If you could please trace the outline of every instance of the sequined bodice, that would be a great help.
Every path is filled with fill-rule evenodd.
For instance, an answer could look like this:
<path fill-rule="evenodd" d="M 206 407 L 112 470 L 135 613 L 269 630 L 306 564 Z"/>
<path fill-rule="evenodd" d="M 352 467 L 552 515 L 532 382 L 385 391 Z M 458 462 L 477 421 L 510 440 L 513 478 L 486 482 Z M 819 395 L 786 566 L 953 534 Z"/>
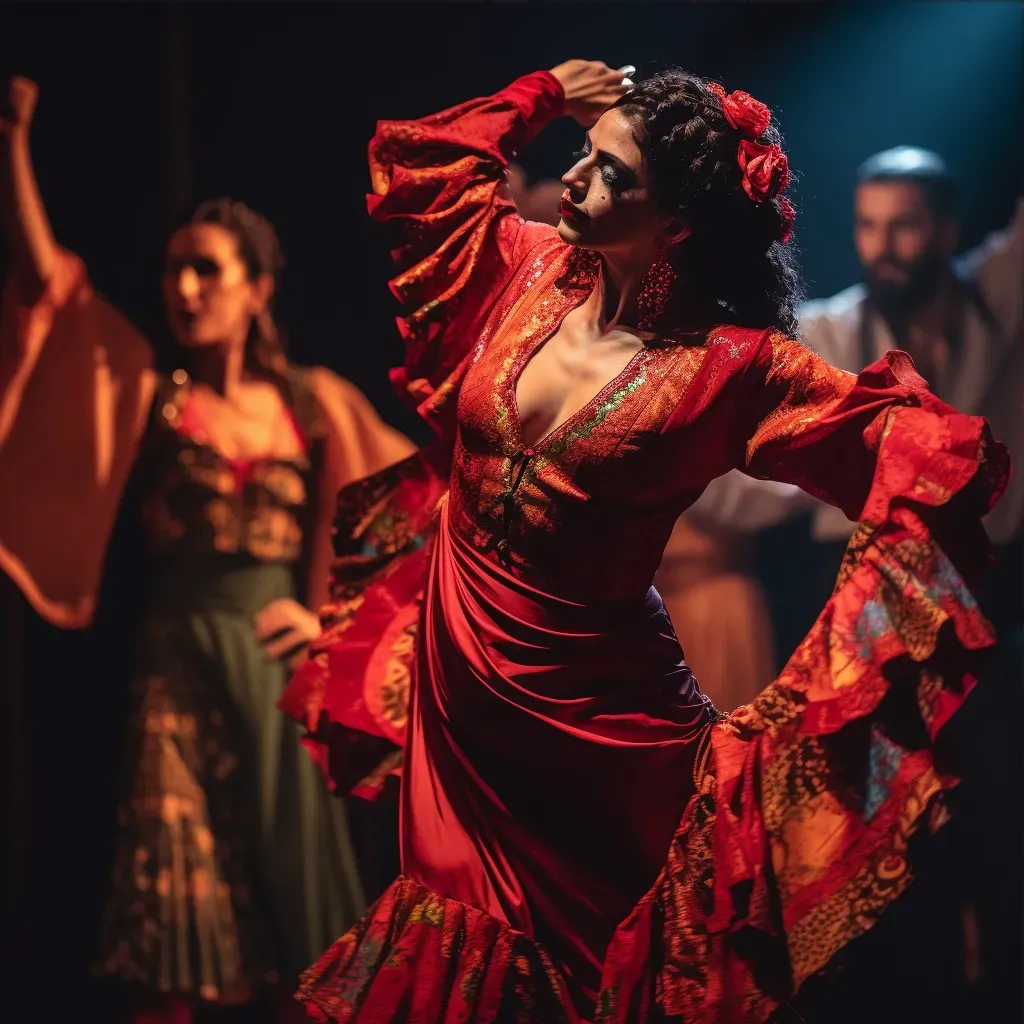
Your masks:
<path fill-rule="evenodd" d="M 142 504 L 147 540 L 151 554 L 159 560 L 182 559 L 206 562 L 219 560 L 294 563 L 300 558 L 310 462 L 304 455 L 292 460 L 279 459 L 229 460 L 212 447 L 201 430 L 189 424 L 187 416 L 188 388 L 165 385 L 155 405 L 153 421 L 146 440 L 144 493 Z"/>
<path fill-rule="evenodd" d="M 716 436 L 716 416 L 695 417 L 689 426 L 672 422 L 681 406 L 696 397 L 694 391 L 710 373 L 728 373 L 729 364 L 742 365 L 751 354 L 710 334 L 646 346 L 585 406 L 532 448 L 523 444 L 515 397 L 516 383 L 530 356 L 553 334 L 564 315 L 587 295 L 592 278 L 575 287 L 559 277 L 559 268 L 537 266 L 533 282 L 493 334 L 463 381 L 458 406 L 458 428 L 451 491 L 452 524 L 460 536 L 528 579 L 534 575 L 561 596 L 582 600 L 640 596 L 649 588 L 676 520 L 716 473 L 728 467 L 724 432 Z M 702 451 L 701 459 L 686 458 L 693 445 Z"/>

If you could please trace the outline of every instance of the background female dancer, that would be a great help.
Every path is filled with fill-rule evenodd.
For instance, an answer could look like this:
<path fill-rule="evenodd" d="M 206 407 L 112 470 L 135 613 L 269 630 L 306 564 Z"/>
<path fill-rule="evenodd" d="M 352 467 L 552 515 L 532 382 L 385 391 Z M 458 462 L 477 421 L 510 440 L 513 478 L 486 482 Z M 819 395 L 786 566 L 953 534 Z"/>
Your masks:
<path fill-rule="evenodd" d="M 356 387 L 321 368 L 303 369 L 287 363 L 272 313 L 273 294 L 283 260 L 273 227 L 244 204 L 225 199 L 205 203 L 169 237 L 163 286 L 177 369 L 167 375 L 155 371 L 153 348 L 114 308 L 93 292 L 83 262 L 55 242 L 30 166 L 28 131 L 37 97 L 33 82 L 11 81 L 2 184 L 15 264 L 3 304 L 0 475 L 11 484 L 0 504 L 0 563 L 44 619 L 74 629 L 90 623 L 110 532 L 123 497 L 142 512 L 151 562 L 136 661 L 128 764 L 118 850 L 97 971 L 139 989 L 137 1020 L 184 1020 L 196 1004 L 239 1004 L 288 981 L 364 908 L 342 803 L 325 792 L 294 731 L 274 710 L 288 671 L 320 628 L 313 609 L 325 601 L 331 513 L 337 487 L 408 455 L 413 445 L 382 422 Z"/>

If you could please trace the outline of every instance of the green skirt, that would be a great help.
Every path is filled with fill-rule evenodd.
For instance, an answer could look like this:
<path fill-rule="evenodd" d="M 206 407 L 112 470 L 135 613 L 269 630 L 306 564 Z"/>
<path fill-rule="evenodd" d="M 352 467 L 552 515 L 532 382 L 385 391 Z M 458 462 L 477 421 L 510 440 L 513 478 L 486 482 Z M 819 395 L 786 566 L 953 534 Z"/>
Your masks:
<path fill-rule="evenodd" d="M 119 813 L 119 839 L 111 893 L 105 914 L 96 973 L 153 990 L 227 1004 L 249 1001 L 266 984 L 289 983 L 362 914 L 364 905 L 343 803 L 327 791 L 310 757 L 302 748 L 299 729 L 275 708 L 288 676 L 284 666 L 267 658 L 254 632 L 253 616 L 273 599 L 295 596 L 292 574 L 285 564 L 235 564 L 199 575 L 165 570 L 158 575 L 145 621 L 134 684 L 125 799 Z"/>

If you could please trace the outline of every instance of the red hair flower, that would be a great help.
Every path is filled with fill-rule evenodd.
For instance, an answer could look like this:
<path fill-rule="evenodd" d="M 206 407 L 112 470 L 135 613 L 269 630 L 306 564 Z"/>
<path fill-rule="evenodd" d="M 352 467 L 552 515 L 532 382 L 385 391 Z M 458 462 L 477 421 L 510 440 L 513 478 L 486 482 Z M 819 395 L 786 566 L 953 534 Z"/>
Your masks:
<path fill-rule="evenodd" d="M 724 115 L 730 126 L 752 139 L 755 139 L 765 132 L 769 126 L 771 118 L 770 109 L 763 103 L 755 99 L 747 92 L 740 90 L 727 94 L 722 86 L 715 82 L 708 82 L 709 88 L 720 99 Z"/>
<path fill-rule="evenodd" d="M 742 139 L 738 146 L 737 159 L 743 174 L 742 185 L 749 197 L 759 203 L 776 196 L 785 189 L 789 181 L 788 160 L 779 147 L 773 144 L 768 146 Z"/>
<path fill-rule="evenodd" d="M 778 240 L 784 244 L 789 242 L 792 237 L 796 213 L 792 205 L 786 196 L 782 196 L 779 200 L 779 205 L 783 226 L 782 233 Z"/>

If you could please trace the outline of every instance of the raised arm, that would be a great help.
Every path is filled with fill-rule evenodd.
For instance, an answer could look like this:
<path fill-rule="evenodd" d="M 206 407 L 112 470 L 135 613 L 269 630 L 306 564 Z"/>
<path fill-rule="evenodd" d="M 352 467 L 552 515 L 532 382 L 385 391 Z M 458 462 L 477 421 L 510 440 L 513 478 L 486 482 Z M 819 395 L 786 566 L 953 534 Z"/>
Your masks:
<path fill-rule="evenodd" d="M 921 508 L 946 506 L 955 500 L 962 541 L 983 539 L 979 518 L 992 507 L 1005 488 L 1010 468 L 1005 446 L 994 439 L 984 418 L 961 414 L 932 395 L 905 353 L 894 351 L 857 375 L 836 369 L 797 342 L 773 332 L 766 335 L 746 372 L 738 419 L 742 434 L 735 439 L 738 466 L 753 477 L 797 485 L 812 495 L 840 508 L 849 519 L 881 526 L 894 504 L 913 504 Z"/>
<path fill-rule="evenodd" d="M 83 260 L 56 244 L 34 179 L 27 135 L 36 96 L 35 84 L 17 78 L 8 85 L 8 110 L 0 124 L 3 149 L 0 176 L 6 231 L 13 249 L 14 271 L 7 281 L 0 307 L 0 478 L 8 485 L 0 489 L 0 569 L 17 584 L 39 614 L 55 625 L 80 628 L 92 616 L 108 539 L 154 391 L 151 350 L 145 339 L 120 313 L 93 291 Z M 73 517 L 75 530 L 68 530 L 68 516 Z"/>
<path fill-rule="evenodd" d="M 398 271 L 389 286 L 402 307 L 398 325 L 406 344 L 405 367 L 394 374 L 395 382 L 419 407 L 449 380 L 475 344 L 482 322 L 518 265 L 537 244 L 556 241 L 551 226 L 522 222 L 506 188 L 505 169 L 518 150 L 554 118 L 564 112 L 587 122 L 628 89 L 623 73 L 598 62 L 576 60 L 522 77 L 494 95 L 475 99 L 416 121 L 380 121 L 369 148 L 372 193 L 367 200 L 372 219 L 390 225 L 397 233 L 392 253 Z"/>
<path fill-rule="evenodd" d="M 38 95 L 38 88 L 34 82 L 19 76 L 9 80 L 3 114 L 0 118 L 0 143 L 3 147 L 2 159 L 3 169 L 0 179 L 0 206 L 3 212 L 4 229 L 9 238 L 14 259 L 13 268 L 22 296 L 27 303 L 33 303 L 44 291 L 53 274 L 57 258 L 57 246 L 38 188 L 32 164 L 29 142 L 29 133 Z"/>

